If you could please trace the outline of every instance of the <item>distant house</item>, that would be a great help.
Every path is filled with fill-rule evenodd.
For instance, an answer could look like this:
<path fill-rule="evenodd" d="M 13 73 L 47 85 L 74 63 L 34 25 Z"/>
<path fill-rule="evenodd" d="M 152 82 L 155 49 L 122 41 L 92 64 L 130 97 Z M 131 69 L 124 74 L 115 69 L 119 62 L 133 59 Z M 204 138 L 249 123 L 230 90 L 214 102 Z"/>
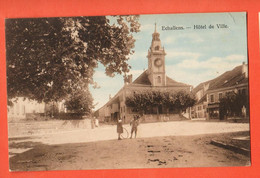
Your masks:
<path fill-rule="evenodd" d="M 11 100 L 13 104 L 12 106 L 8 106 L 8 121 L 18 121 L 22 119 L 25 119 L 28 114 L 34 114 L 38 113 L 38 114 L 46 112 L 45 111 L 45 103 L 38 103 L 38 102 L 34 100 L 30 100 L 26 98 L 20 97 L 18 97 Z"/>
<path fill-rule="evenodd" d="M 206 118 L 207 116 L 207 102 L 206 93 L 209 88 L 210 81 L 208 81 L 200 84 L 191 91 L 194 93 L 197 100 L 196 104 L 191 108 L 191 117 L 194 118 Z"/>
<path fill-rule="evenodd" d="M 38 102 L 35 100 L 29 100 L 28 98 L 20 97 L 16 97 L 11 100 L 12 102 L 12 106 L 8 106 L 8 120 L 9 122 L 13 122 L 22 120 L 27 119 L 33 116 L 40 115 L 44 116 L 46 115 L 50 115 L 52 111 L 53 110 L 54 110 L 59 113 L 66 113 L 67 111 L 65 105 L 64 106 L 65 101 L 63 100 L 60 102 L 48 103 L 42 102 Z"/>
<path fill-rule="evenodd" d="M 112 120 L 117 120 L 119 117 L 123 119 L 124 122 L 129 122 L 133 117 L 137 113 L 133 113 L 131 108 L 127 107 L 125 103 L 126 97 L 131 95 L 135 92 L 142 91 L 180 91 L 182 90 L 190 92 L 193 86 L 182 83 L 176 81 L 166 76 L 165 67 L 165 56 L 166 54 L 164 48 L 162 47 L 159 35 L 155 27 L 155 31 L 152 35 L 152 42 L 147 56 L 148 60 L 148 69 L 143 72 L 137 79 L 132 82 L 132 76 L 129 76 L 124 85 L 117 93 L 114 97 L 110 98 L 108 102 L 103 106 L 95 112 L 95 115 L 100 118 L 98 119 L 111 121 Z M 156 116 L 156 111 L 159 111 L 159 117 L 166 117 L 166 109 L 161 106 L 158 108 L 154 108 L 145 114 L 145 119 L 152 120 L 158 119 L 158 113 Z M 167 115 L 167 117 L 174 117 L 173 110 L 169 110 L 171 115 Z"/>
<path fill-rule="evenodd" d="M 194 118 L 198 118 L 203 117 L 201 118 L 216 119 L 223 119 L 223 115 L 221 114 L 220 113 L 220 109 L 219 102 L 220 104 L 220 99 L 224 97 L 227 93 L 232 92 L 238 93 L 240 94 L 244 94 L 248 96 L 248 68 L 247 64 L 243 63 L 243 64 L 234 68 L 233 70 L 225 72 L 225 73 L 214 79 L 200 84 L 196 87 L 194 88 L 193 92 L 196 96 L 198 101 L 195 105 L 191 110 L 193 119 Z M 248 113 L 248 106 L 244 106 L 245 112 Z M 241 110 L 242 112 L 242 107 Z"/>

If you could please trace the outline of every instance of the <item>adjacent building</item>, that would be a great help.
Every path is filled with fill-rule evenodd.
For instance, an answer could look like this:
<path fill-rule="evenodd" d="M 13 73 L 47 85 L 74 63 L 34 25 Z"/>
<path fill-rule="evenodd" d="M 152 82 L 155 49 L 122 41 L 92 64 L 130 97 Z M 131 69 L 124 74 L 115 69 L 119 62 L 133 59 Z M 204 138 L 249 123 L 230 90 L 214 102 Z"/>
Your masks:
<path fill-rule="evenodd" d="M 225 72 L 225 73 L 214 79 L 200 84 L 194 88 L 193 92 L 197 98 L 197 102 L 193 108 L 192 106 L 191 112 L 193 118 L 197 118 L 218 119 L 224 119 L 227 115 L 227 113 L 221 113 L 220 108 L 220 100 L 228 94 L 228 93 L 233 92 L 239 94 L 245 95 L 248 100 L 248 65 L 244 63 L 243 64 L 234 68 L 233 70 Z M 247 103 L 241 107 L 241 116 L 247 117 L 249 112 L 249 107 Z"/>
<path fill-rule="evenodd" d="M 191 91 L 195 94 L 195 96 L 197 101 L 195 105 L 191 109 L 191 114 L 192 118 L 206 118 L 207 116 L 207 105 L 208 105 L 207 101 L 206 92 L 208 91 L 209 87 L 211 81 L 207 81 L 200 84 Z"/>

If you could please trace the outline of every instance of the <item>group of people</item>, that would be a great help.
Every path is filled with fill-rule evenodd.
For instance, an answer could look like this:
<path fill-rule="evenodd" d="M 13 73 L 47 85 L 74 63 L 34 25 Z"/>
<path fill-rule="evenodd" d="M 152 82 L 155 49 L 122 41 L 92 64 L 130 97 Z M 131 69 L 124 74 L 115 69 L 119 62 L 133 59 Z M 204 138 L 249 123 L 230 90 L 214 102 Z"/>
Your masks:
<path fill-rule="evenodd" d="M 139 124 L 139 118 L 141 118 L 137 115 L 135 115 L 133 119 L 132 119 L 130 123 L 131 129 L 131 134 L 130 139 L 132 139 L 133 133 L 135 133 L 135 137 L 136 139 L 137 132 L 137 128 Z M 118 136 L 118 140 L 121 140 L 121 135 L 123 132 L 122 119 L 120 118 L 117 123 L 117 130 Z"/>
<path fill-rule="evenodd" d="M 136 139 L 137 133 L 137 129 L 139 124 L 140 116 L 138 115 L 134 115 L 133 119 L 130 122 L 131 130 L 131 134 L 130 139 L 132 139 L 133 135 L 133 133 Z M 121 118 L 119 118 L 117 122 L 117 126 L 118 140 L 121 140 L 121 136 L 124 131 L 123 128 L 123 122 Z M 91 128 L 94 129 L 95 127 L 99 127 L 99 122 L 98 118 L 94 117 L 92 117 L 90 121 L 91 125 Z"/>

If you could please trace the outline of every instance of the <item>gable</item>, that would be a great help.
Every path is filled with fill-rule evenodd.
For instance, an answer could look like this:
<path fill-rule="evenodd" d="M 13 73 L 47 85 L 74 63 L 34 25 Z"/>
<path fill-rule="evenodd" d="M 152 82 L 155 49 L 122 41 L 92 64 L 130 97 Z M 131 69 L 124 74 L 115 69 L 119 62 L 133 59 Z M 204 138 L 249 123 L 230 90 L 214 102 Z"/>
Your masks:
<path fill-rule="evenodd" d="M 151 86 L 152 85 L 148 77 L 147 70 L 145 70 L 139 77 L 132 82 L 132 84 L 138 84 L 147 85 Z"/>
<path fill-rule="evenodd" d="M 148 77 L 147 70 L 145 70 L 137 79 L 132 82 L 132 84 L 144 85 L 151 86 L 152 86 L 152 84 L 149 79 Z M 176 81 L 167 76 L 166 77 L 166 87 L 190 87 L 191 85 L 186 84 L 179 82 Z"/>

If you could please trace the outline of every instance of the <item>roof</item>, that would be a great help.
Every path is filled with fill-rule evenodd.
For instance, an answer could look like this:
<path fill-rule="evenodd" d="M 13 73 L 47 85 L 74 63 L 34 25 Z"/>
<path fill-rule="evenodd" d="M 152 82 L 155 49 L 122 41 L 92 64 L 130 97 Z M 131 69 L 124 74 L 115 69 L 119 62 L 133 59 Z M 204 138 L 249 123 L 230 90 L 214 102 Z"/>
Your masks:
<path fill-rule="evenodd" d="M 196 102 L 196 104 L 200 104 L 207 101 L 206 95 L 204 95 L 200 100 Z"/>
<path fill-rule="evenodd" d="M 149 79 L 148 77 L 147 70 L 145 70 L 140 76 L 131 83 L 131 85 L 136 85 L 134 84 L 141 85 L 152 86 L 152 84 Z M 171 87 L 188 87 L 192 85 L 190 85 L 179 82 L 176 81 L 167 76 L 166 77 L 166 86 Z"/>
<path fill-rule="evenodd" d="M 145 70 L 139 77 L 132 82 L 132 84 L 136 84 L 149 85 L 149 86 L 152 85 L 149 79 L 147 74 L 147 70 Z"/>
<path fill-rule="evenodd" d="M 181 87 L 187 87 L 192 85 L 185 84 L 180 82 L 178 82 L 172 79 L 167 76 L 166 77 L 166 86 L 170 86 Z"/>
<path fill-rule="evenodd" d="M 152 85 L 148 77 L 147 70 L 145 70 L 140 76 L 127 86 L 135 86 L 137 85 L 142 87 L 149 86 L 149 87 L 152 86 Z M 167 76 L 166 77 L 166 87 L 189 87 L 192 85 L 183 84 L 185 83 L 178 82 L 172 79 Z M 118 97 L 120 93 L 124 88 L 123 86 L 106 104 L 97 110 L 97 111 L 104 107 L 105 106 L 112 103 L 116 101 L 118 102 Z"/>
<path fill-rule="evenodd" d="M 209 86 L 208 90 L 213 90 L 223 88 L 230 87 L 241 84 L 248 83 L 248 78 L 242 73 L 242 69 L 243 65 L 242 65 L 235 67 L 233 70 L 229 71 L 228 71 L 217 77 L 211 80 L 201 83 L 193 89 L 192 93 L 196 93 L 204 87 L 205 85 L 209 84 Z M 246 66 L 247 68 L 247 65 Z"/>
<path fill-rule="evenodd" d="M 242 65 L 235 67 L 233 70 L 225 72 L 225 73 L 214 79 L 210 83 L 209 90 L 213 90 L 223 88 L 230 87 L 241 84 L 248 83 L 248 78 L 247 76 L 246 78 L 244 73 L 242 73 L 242 69 L 243 65 Z"/>
<path fill-rule="evenodd" d="M 211 80 L 201 83 L 192 90 L 193 93 L 195 94 L 199 91 L 204 88 L 205 85 L 209 84 L 212 80 Z"/>

